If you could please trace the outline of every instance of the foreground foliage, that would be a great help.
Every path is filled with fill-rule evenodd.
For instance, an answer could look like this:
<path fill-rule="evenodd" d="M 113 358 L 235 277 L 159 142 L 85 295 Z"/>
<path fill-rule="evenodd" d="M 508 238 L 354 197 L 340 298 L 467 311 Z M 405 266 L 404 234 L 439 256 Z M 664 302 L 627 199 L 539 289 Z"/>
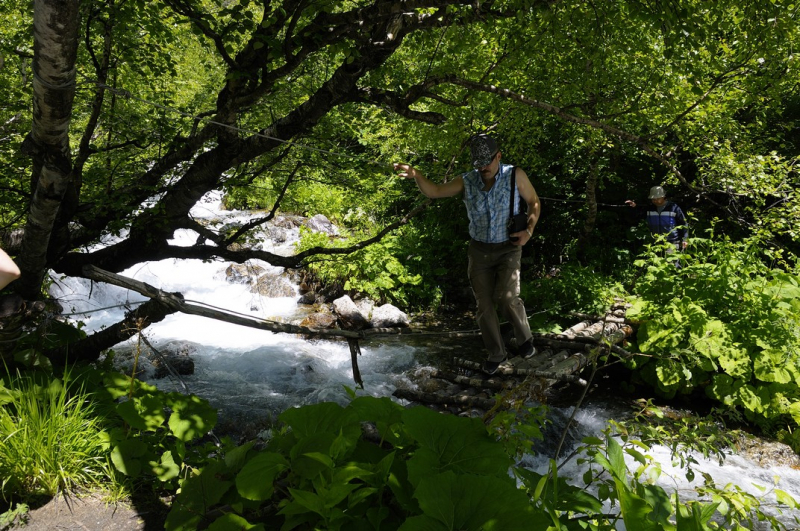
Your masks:
<path fill-rule="evenodd" d="M 257 450 L 252 443 L 228 450 L 223 456 L 190 473 L 184 482 L 167 521 L 167 530 L 193 529 L 202 523 L 219 530 L 232 525 L 256 529 L 289 529 L 506 530 L 614 529 L 621 519 L 628 529 L 657 530 L 702 530 L 719 528 L 712 516 L 732 529 L 748 529 L 755 519 L 770 521 L 776 530 L 784 527 L 777 519 L 762 512 L 759 499 L 734 488 L 720 488 L 707 481 L 703 492 L 714 500 L 710 503 L 683 499 L 655 484 L 661 468 L 647 452 L 650 446 L 623 433 L 620 439 L 609 430 L 603 439 L 586 439 L 578 452 L 588 467 L 582 487 L 574 486 L 558 476 L 558 467 L 552 461 L 549 472 L 541 475 L 514 463 L 516 455 L 506 450 L 520 446 L 498 437 L 499 432 L 485 426 L 480 420 L 440 415 L 422 407 L 405 409 L 387 398 L 359 397 L 346 407 L 325 403 L 289 410 L 280 417 L 286 427 L 274 433 L 263 450 Z M 364 421 L 377 428 L 379 439 L 367 442 L 362 435 Z M 795 500 L 781 492 L 780 503 L 797 509 Z M 629 461 L 637 468 L 629 472 Z"/>
<path fill-rule="evenodd" d="M 668 493 L 656 483 L 663 471 L 650 453 L 652 443 L 671 440 L 673 456 L 679 456 L 689 477 L 692 461 L 684 458 L 689 448 L 710 450 L 723 440 L 712 422 L 691 432 L 649 428 L 644 432 L 646 439 L 636 440 L 632 426 L 616 423 L 599 438 L 586 438 L 573 457 L 586 473 L 568 483 L 553 460 L 542 474 L 522 466 L 520 459 L 531 451 L 531 442 L 541 437 L 544 409 L 529 409 L 524 413 L 502 412 L 490 422 L 439 414 L 422 407 L 405 408 L 387 398 L 356 397 L 345 407 L 326 402 L 285 411 L 265 444 L 253 440 L 237 447 L 229 442 L 214 444 L 207 438 L 217 419 L 214 410 L 198 397 L 165 393 L 120 374 L 88 370 L 73 379 L 86 390 L 73 393 L 83 412 L 92 412 L 93 421 L 65 435 L 94 442 L 93 462 L 108 464 L 95 469 L 91 485 L 105 479 L 132 487 L 157 484 L 162 492 L 178 493 L 166 522 L 167 530 L 251 528 L 256 529 L 508 530 L 613 530 L 621 520 L 628 529 L 669 530 L 750 529 L 755 519 L 770 522 L 776 530 L 785 525 L 762 509 L 763 499 L 734 486 L 718 487 L 707 477 L 698 492 L 706 502 Z M 10 381 L 3 397 L 28 396 L 28 403 L 49 404 L 64 394 L 60 379 L 38 375 L 36 387 L 28 377 Z M 23 503 L 36 472 L 30 469 L 16 473 L 17 480 L 5 484 L 4 495 Z M 800 510 L 794 498 L 773 488 L 778 505 Z M 18 447 L 17 461 L 31 460 L 41 447 Z M 3 419 L 18 410 L 9 400 L 0 407 Z M 74 488 L 87 483 L 61 483 L 60 488 Z M 658 410 L 648 404 L 647 411 L 658 415 Z"/>

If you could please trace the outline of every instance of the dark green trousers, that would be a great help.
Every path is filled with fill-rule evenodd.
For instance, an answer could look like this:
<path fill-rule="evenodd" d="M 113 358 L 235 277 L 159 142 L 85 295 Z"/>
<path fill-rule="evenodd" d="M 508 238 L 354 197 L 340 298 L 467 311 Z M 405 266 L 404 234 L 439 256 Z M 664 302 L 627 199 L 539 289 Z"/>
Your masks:
<path fill-rule="evenodd" d="M 498 362 L 503 360 L 506 356 L 504 343 L 502 338 L 497 310 L 511 323 L 518 346 L 532 337 L 523 302 L 520 298 L 520 275 L 521 247 L 512 245 L 508 242 L 497 244 L 489 244 L 471 240 L 468 255 L 469 259 L 468 272 L 470 282 L 477 304 L 476 319 L 485 345 L 488 352 L 488 360 Z"/>

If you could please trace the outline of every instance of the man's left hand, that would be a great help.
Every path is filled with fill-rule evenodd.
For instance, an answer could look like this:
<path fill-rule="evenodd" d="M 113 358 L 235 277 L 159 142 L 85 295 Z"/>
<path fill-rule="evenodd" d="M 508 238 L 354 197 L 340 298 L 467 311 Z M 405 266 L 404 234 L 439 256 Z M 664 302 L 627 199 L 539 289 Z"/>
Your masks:
<path fill-rule="evenodd" d="M 527 230 L 523 230 L 523 231 L 512 233 L 509 236 L 512 245 L 519 246 L 523 246 L 531 239 L 532 235 L 527 232 Z"/>

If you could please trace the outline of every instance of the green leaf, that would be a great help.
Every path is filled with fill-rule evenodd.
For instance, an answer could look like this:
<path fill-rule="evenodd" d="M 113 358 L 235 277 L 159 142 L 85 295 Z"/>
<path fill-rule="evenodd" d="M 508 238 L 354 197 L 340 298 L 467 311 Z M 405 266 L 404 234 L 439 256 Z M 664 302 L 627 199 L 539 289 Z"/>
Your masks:
<path fill-rule="evenodd" d="M 607 451 L 609 468 L 608 469 L 613 476 L 624 484 L 627 484 L 627 467 L 625 463 L 623 451 L 621 446 L 615 437 L 607 437 Z"/>
<path fill-rule="evenodd" d="M 430 475 L 447 471 L 492 475 L 511 481 L 507 473 L 512 461 L 503 448 L 489 434 L 486 427 L 480 419 L 458 417 L 436 413 L 425 407 L 414 407 L 403 413 L 407 432 L 419 442 L 419 448 L 408 462 L 408 471 L 410 483 L 417 485 L 421 479 Z"/>
<path fill-rule="evenodd" d="M 238 472 L 247 462 L 247 455 L 254 445 L 256 441 L 248 441 L 247 443 L 227 451 L 224 456 L 224 460 L 227 467 L 231 472 Z"/>
<path fill-rule="evenodd" d="M 209 405 L 207 401 L 194 395 L 182 395 L 178 393 L 170 393 L 167 397 L 167 403 L 172 409 L 168 424 L 173 435 L 183 442 L 188 442 L 198 438 L 209 432 L 216 425 L 217 411 Z"/>
<path fill-rule="evenodd" d="M 547 519 L 543 512 L 534 508 L 525 494 L 510 483 L 497 478 L 467 474 L 457 474 L 450 471 L 422 479 L 415 493 L 424 515 L 443 525 L 445 529 L 500 531 L 533 531 L 548 529 Z M 400 529 L 409 531 L 413 530 L 408 521 Z"/>
<path fill-rule="evenodd" d="M 144 431 L 147 426 L 143 418 L 139 414 L 136 407 L 136 402 L 133 400 L 128 400 L 121 403 L 116 406 L 116 411 L 125 422 L 131 427 L 138 430 Z"/>
<path fill-rule="evenodd" d="M 661 384 L 666 388 L 672 387 L 680 384 L 683 380 L 683 368 L 682 364 L 674 362 L 670 360 L 659 360 L 656 366 L 656 373 Z"/>
<path fill-rule="evenodd" d="M 355 412 L 349 409 L 346 410 L 337 404 L 328 402 L 297 408 L 288 409 L 280 415 L 280 420 L 289 425 L 299 438 L 315 435 L 326 432 L 338 435 L 343 428 L 347 427 L 351 430 L 354 425 L 358 427 L 358 436 L 360 436 L 360 429 Z"/>
<path fill-rule="evenodd" d="M 257 501 L 263 501 L 268 499 L 272 496 L 274 489 L 274 481 L 281 473 L 289 468 L 289 464 L 284 457 L 279 454 L 270 452 L 262 452 L 247 462 L 235 478 L 235 484 L 240 495 L 245 499 Z"/>
<path fill-rule="evenodd" d="M 166 420 L 166 416 L 164 412 L 164 405 L 160 399 L 153 395 L 148 394 L 141 397 L 135 397 L 117 405 L 117 412 L 131 427 L 143 431 L 150 431 L 154 432 L 161 428 Z"/>
<path fill-rule="evenodd" d="M 800 505 L 791 495 L 784 491 L 779 489 L 775 489 L 774 492 L 776 499 L 779 504 L 784 505 L 790 508 L 795 509 L 800 508 Z"/>
<path fill-rule="evenodd" d="M 735 378 L 749 379 L 751 374 L 750 365 L 751 367 L 751 360 L 744 349 L 733 346 L 728 346 L 719 352 L 719 365 L 726 373 Z"/>
<path fill-rule="evenodd" d="M 664 528 L 650 518 L 653 508 L 646 500 L 637 495 L 621 480 L 615 478 L 620 504 L 620 512 L 627 529 L 639 531 L 664 531 Z"/>
<path fill-rule="evenodd" d="M 162 455 L 159 462 L 150 461 L 151 470 L 160 481 L 165 482 L 178 477 L 180 470 L 180 466 L 175 461 L 171 451 L 167 450 Z"/>
<path fill-rule="evenodd" d="M 309 511 L 316 513 L 324 517 L 329 513 L 326 511 L 325 504 L 321 497 L 315 493 L 291 488 L 288 489 L 295 503 Z M 284 514 L 283 510 L 278 513 L 280 514 Z"/>
<path fill-rule="evenodd" d="M 111 456 L 112 461 L 117 469 L 124 474 L 132 477 L 136 477 L 140 474 L 142 467 L 141 457 L 144 456 L 148 449 L 148 445 L 142 440 L 138 439 L 125 439 L 118 442 L 116 446 L 112 449 Z"/>
<path fill-rule="evenodd" d="M 225 464 L 219 460 L 208 464 L 202 469 L 193 471 L 189 477 L 182 482 L 180 492 L 173 503 L 165 523 L 165 531 L 192 531 L 196 529 L 203 516 L 216 504 L 220 501 L 233 483 L 225 479 Z"/>
<path fill-rule="evenodd" d="M 373 422 L 376 426 L 382 437 L 388 442 L 394 445 L 402 444 L 405 434 L 397 428 L 403 423 L 402 413 L 406 409 L 401 406 L 387 397 L 378 398 L 367 396 L 355 398 L 347 407 L 355 412 L 359 421 L 364 422 Z"/>
<path fill-rule="evenodd" d="M 781 350 L 777 349 L 764 349 L 755 356 L 754 363 L 754 373 L 755 377 L 762 381 L 767 382 L 786 383 L 793 382 L 794 378 L 789 368 L 792 362 L 787 354 Z"/>
<path fill-rule="evenodd" d="M 641 493 L 645 501 L 651 509 L 650 518 L 662 525 L 669 526 L 669 519 L 672 515 L 672 507 L 669 496 L 664 489 L 656 485 L 642 485 Z"/>
<path fill-rule="evenodd" d="M 214 521 L 207 529 L 210 531 L 223 531 L 246 530 L 264 530 L 263 524 L 259 524 L 255 525 L 251 524 L 245 519 L 238 515 L 231 513 L 227 513 Z"/>
<path fill-rule="evenodd" d="M 325 454 L 318 452 L 310 452 L 302 454 L 322 464 L 327 468 L 334 468 L 335 464 L 333 460 Z"/>
<path fill-rule="evenodd" d="M 760 413 L 763 409 L 762 401 L 760 397 L 753 386 L 749 385 L 745 385 L 737 390 L 736 397 L 740 404 L 750 411 Z"/>

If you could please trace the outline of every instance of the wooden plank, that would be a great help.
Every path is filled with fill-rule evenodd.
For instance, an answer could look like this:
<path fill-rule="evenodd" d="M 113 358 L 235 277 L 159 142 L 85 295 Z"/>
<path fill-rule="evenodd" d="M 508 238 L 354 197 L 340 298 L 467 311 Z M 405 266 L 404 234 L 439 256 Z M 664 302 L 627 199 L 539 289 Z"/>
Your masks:
<path fill-rule="evenodd" d="M 496 403 L 495 399 L 461 395 L 442 395 L 434 393 L 428 393 L 407 389 L 397 389 L 392 393 L 395 397 L 408 400 L 419 403 L 445 405 L 452 405 L 464 407 L 475 407 L 487 410 L 492 409 Z"/>
<path fill-rule="evenodd" d="M 553 371 L 554 370 L 545 371 L 517 368 L 506 365 L 501 365 L 495 374 L 505 376 L 520 376 L 522 377 L 529 376 L 581 384 L 586 385 L 585 380 L 573 374 L 569 374 L 567 370 Z M 481 370 L 481 364 L 461 358 L 456 358 L 454 362 L 459 366 L 477 371 Z"/>
<path fill-rule="evenodd" d="M 512 382 L 504 381 L 499 381 L 488 379 L 476 378 L 457 374 L 451 371 L 436 369 L 430 373 L 430 378 L 436 378 L 445 380 L 450 382 L 475 388 L 498 390 L 502 390 L 510 386 Z"/>

